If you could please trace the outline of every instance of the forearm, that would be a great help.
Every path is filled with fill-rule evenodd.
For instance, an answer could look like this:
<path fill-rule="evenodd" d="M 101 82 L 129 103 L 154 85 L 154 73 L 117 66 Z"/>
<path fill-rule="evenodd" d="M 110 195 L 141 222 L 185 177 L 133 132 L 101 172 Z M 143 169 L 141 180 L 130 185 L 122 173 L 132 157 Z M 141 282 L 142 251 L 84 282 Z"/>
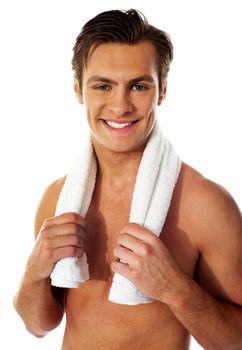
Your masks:
<path fill-rule="evenodd" d="M 30 277 L 25 274 L 22 280 L 14 299 L 14 305 L 16 310 L 25 323 L 27 330 L 33 334 L 38 337 L 42 337 L 46 335 L 49 331 L 57 327 L 61 321 L 63 316 L 63 311 L 61 307 L 57 302 L 53 296 L 51 292 L 50 281 L 47 279 L 40 281 L 33 281 Z"/>
<path fill-rule="evenodd" d="M 182 292 L 175 302 L 169 305 L 171 309 L 177 318 L 198 342 L 207 350 L 238 350 L 242 349 L 242 315 L 241 308 L 230 304 L 220 302 L 215 299 L 203 289 L 194 281 L 185 276 L 184 276 Z"/>

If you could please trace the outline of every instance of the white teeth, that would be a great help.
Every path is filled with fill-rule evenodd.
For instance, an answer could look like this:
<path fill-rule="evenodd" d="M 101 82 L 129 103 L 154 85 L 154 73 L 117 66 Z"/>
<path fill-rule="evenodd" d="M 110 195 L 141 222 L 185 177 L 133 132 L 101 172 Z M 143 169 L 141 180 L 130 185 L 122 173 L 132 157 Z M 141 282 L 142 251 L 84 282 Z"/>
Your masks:
<path fill-rule="evenodd" d="M 129 123 L 116 123 L 111 121 L 107 121 L 106 119 L 106 123 L 110 126 L 114 128 L 123 128 L 132 124 L 131 122 Z"/>

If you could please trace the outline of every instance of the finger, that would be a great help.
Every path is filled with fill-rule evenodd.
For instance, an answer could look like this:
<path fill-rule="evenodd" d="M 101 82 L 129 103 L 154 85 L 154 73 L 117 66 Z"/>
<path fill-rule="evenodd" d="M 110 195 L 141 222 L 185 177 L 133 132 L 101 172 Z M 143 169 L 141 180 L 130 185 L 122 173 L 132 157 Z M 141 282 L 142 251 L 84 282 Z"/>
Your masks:
<path fill-rule="evenodd" d="M 84 229 L 86 229 L 86 221 L 82 216 L 77 213 L 71 212 L 67 212 L 54 217 L 49 218 L 45 220 L 44 225 L 45 227 L 49 226 L 62 224 L 69 223 L 75 223 L 79 225 Z"/>
<path fill-rule="evenodd" d="M 124 234 L 125 233 L 130 235 L 138 239 L 152 244 L 158 237 L 153 233 L 151 231 L 140 225 L 135 223 L 130 223 L 126 225 L 121 229 L 120 234 Z"/>
<path fill-rule="evenodd" d="M 85 251 L 81 248 L 73 247 L 74 246 L 70 246 L 68 247 L 62 247 L 54 250 L 53 253 L 53 261 L 57 262 L 58 261 L 64 258 L 71 257 L 75 257 L 79 258 L 83 256 L 84 252 Z"/>
<path fill-rule="evenodd" d="M 140 249 L 140 245 L 143 245 L 143 241 L 142 241 L 139 239 L 126 233 L 123 233 L 118 236 L 117 243 L 120 246 L 122 246 L 136 253 L 138 253 Z"/>
<path fill-rule="evenodd" d="M 45 227 L 42 231 L 42 232 L 46 232 L 47 236 L 67 235 L 77 235 L 84 240 L 85 240 L 86 236 L 86 232 L 84 230 L 80 225 L 71 223 L 67 223 L 67 224 L 57 224 L 50 226 Z"/>
<path fill-rule="evenodd" d="M 128 279 L 132 281 L 132 273 L 130 268 L 129 265 L 124 264 L 116 261 L 115 261 L 111 263 L 111 267 L 112 271 L 120 274 Z"/>
<path fill-rule="evenodd" d="M 54 249 L 58 248 L 71 246 L 79 248 L 84 248 L 84 241 L 77 235 L 63 235 L 61 236 L 55 236 L 51 238 L 47 241 L 46 248 L 49 249 Z"/>
<path fill-rule="evenodd" d="M 121 260 L 123 263 L 127 263 L 128 265 L 131 261 L 134 253 L 128 249 L 125 248 L 121 246 L 117 246 L 116 248 L 115 246 L 113 253 L 116 258 Z"/>
<path fill-rule="evenodd" d="M 149 236 L 148 242 L 143 240 L 141 240 L 128 234 L 120 234 L 117 240 L 118 244 L 123 247 L 133 252 L 136 256 L 141 257 L 148 257 L 148 258 L 153 254 L 154 248 L 154 247 L 158 245 L 156 241 L 152 242 L 153 239 L 159 240 L 159 238 L 158 238 L 152 234 L 152 235 L 151 239 Z"/>
<path fill-rule="evenodd" d="M 129 266 L 130 271 L 142 271 L 144 264 L 144 260 L 142 256 L 140 254 L 140 256 L 129 250 L 123 247 L 119 246 L 114 249 L 114 258 L 115 256 L 118 260 L 114 262 L 118 262 L 120 264 Z"/>

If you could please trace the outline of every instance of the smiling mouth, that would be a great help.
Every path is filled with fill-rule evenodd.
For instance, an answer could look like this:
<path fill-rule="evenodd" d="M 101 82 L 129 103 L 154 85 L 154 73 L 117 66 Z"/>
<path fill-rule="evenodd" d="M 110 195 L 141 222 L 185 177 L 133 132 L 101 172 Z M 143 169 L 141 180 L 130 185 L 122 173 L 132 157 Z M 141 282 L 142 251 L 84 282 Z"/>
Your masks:
<path fill-rule="evenodd" d="M 130 122 L 116 122 L 102 119 L 102 121 L 103 121 L 110 127 L 116 129 L 122 129 L 130 126 L 138 122 L 138 120 L 137 120 Z"/>

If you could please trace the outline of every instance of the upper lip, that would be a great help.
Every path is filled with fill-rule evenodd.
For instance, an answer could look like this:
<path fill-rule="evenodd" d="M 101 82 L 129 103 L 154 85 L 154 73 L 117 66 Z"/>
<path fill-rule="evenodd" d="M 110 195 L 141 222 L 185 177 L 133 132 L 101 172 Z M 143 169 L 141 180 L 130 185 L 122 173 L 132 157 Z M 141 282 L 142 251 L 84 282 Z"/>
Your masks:
<path fill-rule="evenodd" d="M 121 120 L 107 119 L 102 118 L 102 120 L 110 122 L 118 123 L 122 124 L 127 123 L 132 123 L 138 121 L 138 119 L 130 120 Z"/>

